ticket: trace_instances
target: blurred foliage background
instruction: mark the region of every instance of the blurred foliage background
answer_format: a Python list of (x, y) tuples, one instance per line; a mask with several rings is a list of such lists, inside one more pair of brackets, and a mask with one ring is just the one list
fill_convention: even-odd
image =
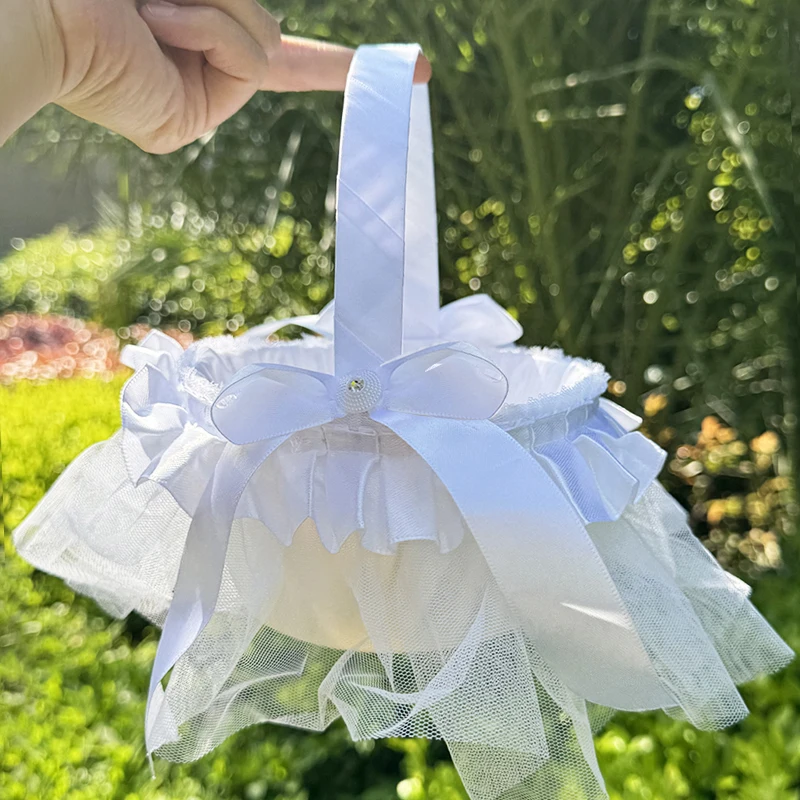
[[(437, 165), (443, 302), (479, 291), (490, 293), (522, 321), (526, 344), (552, 344), (609, 365), (611, 397), (645, 417), (646, 431), (671, 453), (664, 481), (689, 509), (698, 534), (726, 567), (757, 583), (756, 600), (790, 643), (800, 648), (797, 521), (798, 389), (797, 203), (800, 108), (792, 97), (798, 41), (790, 36), (791, 3), (780, 0), (530, 0), (278, 0), (270, 9), (283, 15), (286, 32), (340, 41), (420, 41), (433, 63), (432, 99)], [(0, 246), (0, 402), (4, 528), (11, 530), (75, 454), (119, 425), (117, 347), (147, 325), (175, 330), (185, 337), (242, 330), (265, 319), (315, 311), (332, 296), (334, 178), (341, 98), (331, 95), (259, 95), (227, 124), (174, 155), (154, 157), (53, 107), (43, 111), (8, 145), (13, 158), (48, 169), (63, 182), (92, 180), (98, 211), (93, 224), (68, 224), (40, 238), (11, 237)], [(320, 737), (267, 728), (250, 729), (193, 766), (157, 765), (158, 779), (151, 783), (141, 752), (141, 712), (155, 634), (139, 621), (111, 622), (92, 605), (19, 562), (7, 542), (0, 592), (0, 797), (50, 800), (236, 798), (251, 800), (463, 800), (463, 793), (442, 747), (411, 741), (351, 746), (341, 726)], [(800, 799), (800, 675), (796, 667), (746, 690), (755, 715), (728, 733), (704, 734), (662, 716), (618, 717), (597, 740), (612, 798)]]

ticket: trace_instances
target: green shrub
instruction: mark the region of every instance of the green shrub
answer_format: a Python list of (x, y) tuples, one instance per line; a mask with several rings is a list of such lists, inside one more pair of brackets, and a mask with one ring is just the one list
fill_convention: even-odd
[(215, 233), (213, 222), (181, 206), (184, 214), (173, 213), (169, 221), (157, 214), (141, 217), (124, 231), (106, 227), (82, 235), (61, 227), (45, 237), (29, 241), (15, 240), (13, 253), (0, 261), (0, 312), (71, 315), (91, 319), (128, 336), (128, 326), (137, 323), (214, 335), (259, 323), (270, 314), (284, 315), (310, 313), (328, 299), (332, 288), (330, 259), (309, 235), (310, 225), (283, 217), (270, 236), (253, 224)]

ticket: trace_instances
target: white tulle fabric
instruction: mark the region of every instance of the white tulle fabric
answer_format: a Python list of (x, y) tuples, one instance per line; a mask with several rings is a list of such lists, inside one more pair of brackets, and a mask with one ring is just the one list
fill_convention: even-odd
[[(593, 704), (626, 709), (664, 708), (706, 730), (731, 725), (747, 713), (735, 685), (788, 664), (793, 654), (748, 601), (748, 586), (723, 571), (688, 529), (684, 512), (655, 481), (665, 454), (638, 432), (638, 419), (602, 397), (608, 378), (601, 366), (550, 350), (513, 347), (522, 330), (490, 299), (479, 295), (438, 309), (429, 125), (425, 90), (410, 88), (416, 48), (360, 48), (348, 85), (340, 178), (336, 305), (316, 316), (266, 324), (244, 336), (203, 339), (186, 349), (157, 332), (122, 357), (136, 371), (122, 393), (122, 431), (78, 457), (14, 534), (17, 548), (32, 564), (62, 577), (119, 618), (135, 610), (165, 629), (154, 671), (147, 725), (148, 750), (175, 762), (197, 759), (242, 727), (267, 721), (320, 731), (341, 716), (354, 739), (420, 736), (445, 740), (472, 800), (545, 800), (607, 797), (592, 746), (592, 721), (605, 713)], [(390, 152), (398, 146), (397, 171), (379, 179), (358, 159)], [(388, 124), (389, 142), (376, 140), (364, 118), (413, 115), (410, 129)], [(289, 322), (319, 333), (288, 343), (267, 337)], [(380, 280), (351, 267), (358, 251)]]

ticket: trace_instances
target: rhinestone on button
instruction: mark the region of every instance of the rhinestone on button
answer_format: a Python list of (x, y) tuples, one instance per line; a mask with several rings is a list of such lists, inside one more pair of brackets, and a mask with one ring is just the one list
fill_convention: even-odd
[(349, 375), (340, 382), (338, 396), (339, 405), (346, 414), (367, 412), (374, 408), (380, 400), (382, 395), (382, 388), (380, 380), (377, 374), (371, 371), (367, 371), (354, 375)]

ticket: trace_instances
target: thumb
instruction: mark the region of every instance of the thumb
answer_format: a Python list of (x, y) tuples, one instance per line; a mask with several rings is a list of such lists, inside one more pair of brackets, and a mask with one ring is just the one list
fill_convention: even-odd
[(140, 13), (151, 32), (160, 43), (175, 49), (168, 53), (182, 77), (182, 95), (172, 109), (172, 121), (181, 133), (178, 137), (183, 145), (223, 122), (245, 104), (258, 88), (268, 71), (269, 61), (265, 52), (243, 27), (225, 13), (211, 6), (184, 6), (154, 0), (141, 8)]

